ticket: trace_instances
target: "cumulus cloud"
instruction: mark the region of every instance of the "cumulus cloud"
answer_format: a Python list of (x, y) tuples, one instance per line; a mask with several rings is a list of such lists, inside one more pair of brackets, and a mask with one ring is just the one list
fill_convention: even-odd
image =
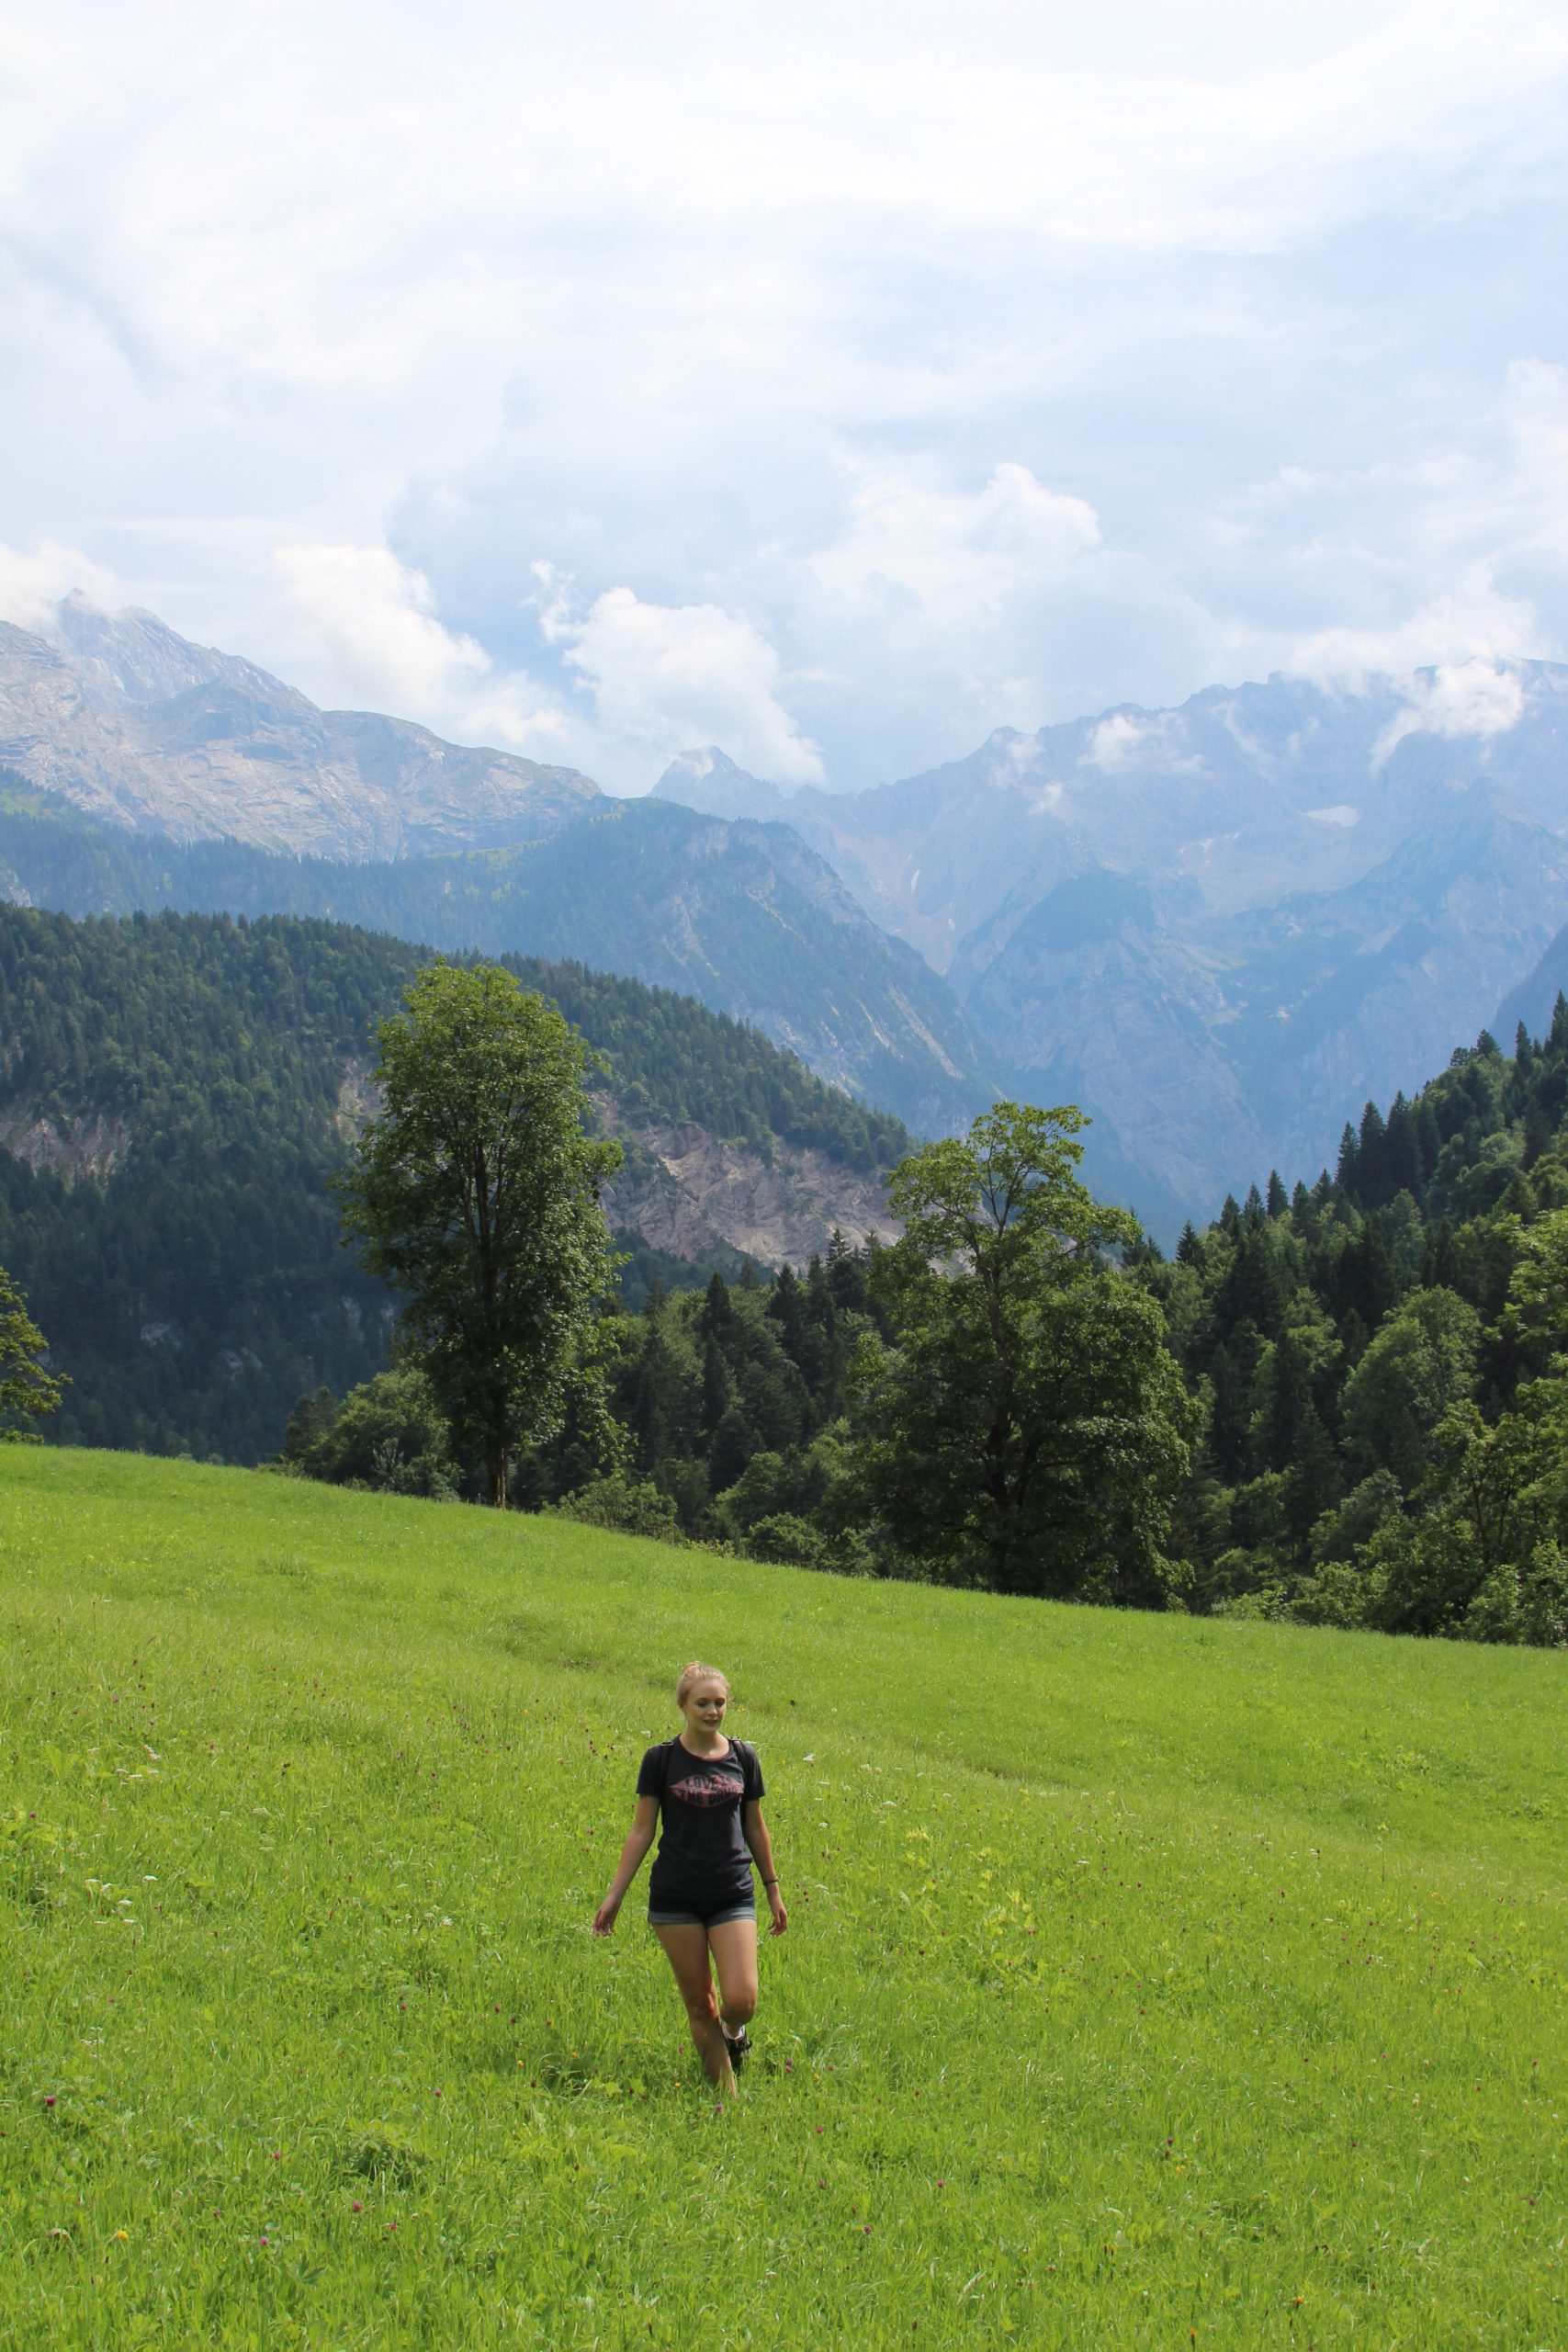
[(123, 601), (112, 572), (74, 548), (46, 539), (21, 549), (0, 544), (0, 618), (32, 632), (47, 631), (59, 601), (74, 591), (96, 604), (106, 606)]
[(1109, 774), (1122, 769), (1134, 761), (1146, 747), (1153, 729), (1147, 722), (1124, 713), (1112, 713), (1095, 727), (1083, 761)]
[[(187, 634), (232, 645), (328, 698), (382, 703), (471, 741), (482, 735), (637, 786), (681, 741), (716, 739), (773, 776), (859, 785), (964, 753), (987, 735), (1294, 665), (1342, 676), (1568, 651), (1568, 443), (1556, 281), (1568, 17), (1550, 0), (1330, 0), (1313, 11), (1132, 0), (1096, 13), (978, 0), (959, 19), (935, 0), (740, 13), (606, 0), (513, 26), (488, 7), (239, 0), (218, 19), (197, 0), (59, 0), (10, 44), (0, 100), (0, 444), (28, 453), (7, 492), (11, 537), (74, 544)], [(547, 616), (531, 582), (537, 561), (574, 582), (570, 611)]]
[(1437, 597), (1384, 627), (1339, 627), (1314, 633), (1291, 650), (1285, 667), (1321, 684), (1359, 690), (1371, 678), (1409, 676), (1423, 667), (1433, 667), (1455, 675), (1477, 673), (1495, 662), (1549, 657), (1555, 649), (1541, 629), (1535, 607), (1529, 600), (1501, 594), (1494, 582), (1495, 559), (1473, 570), (1455, 593)]
[(813, 558), (811, 570), (831, 595), (897, 616), (916, 610), (927, 625), (961, 628), (966, 636), (991, 629), (1046, 579), (1060, 579), (1081, 555), (1100, 544), (1099, 518), (1086, 500), (1055, 492), (1036, 480), (1027, 465), (1011, 460), (998, 465), (979, 490), (968, 495), (932, 489), (894, 474), (881, 474), (856, 484), (842, 536)]
[(741, 765), (776, 782), (820, 781), (823, 772), (819, 751), (797, 729), (780, 699), (780, 662), (773, 648), (749, 621), (710, 604), (671, 606), (645, 602), (625, 585), (605, 590), (583, 610), (574, 610), (570, 588), (541, 564), (541, 629), (548, 641), (562, 648), (566, 663), (592, 696), (597, 727), (604, 736), (637, 744), (660, 760), (697, 741), (722, 742)]
[(1413, 679), (1406, 705), (1382, 732), (1374, 751), (1374, 761), (1382, 762), (1405, 737), (1421, 732), (1449, 738), (1486, 738), (1510, 730), (1525, 708), (1523, 681), (1517, 670), (1496, 667), (1488, 661), (1475, 660), (1460, 663), (1443, 664)]
[(314, 545), (288, 546), (276, 550), (276, 565), (294, 622), (307, 631), (345, 700), (416, 718), (447, 735), (545, 757), (558, 753), (570, 729), (560, 706), (525, 674), (502, 670), (476, 639), (447, 629), (438, 616), (429, 582), (382, 545)]

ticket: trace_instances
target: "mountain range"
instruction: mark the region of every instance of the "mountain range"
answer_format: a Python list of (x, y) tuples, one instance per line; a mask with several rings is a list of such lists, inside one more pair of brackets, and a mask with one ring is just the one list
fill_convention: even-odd
[[(786, 820), (832, 865), (871, 914), (941, 969), (1013, 1090), (1035, 1100), (1076, 1100), (1095, 1115), (1145, 1202), (1211, 1205), (1247, 1169), (1274, 1164), (1293, 1177), (1333, 1159), (1342, 1124), (1368, 1100), (1417, 1085), (1525, 984), (1568, 920), (1568, 669), (1537, 662), (1371, 682), (1352, 694), (1275, 675), (1264, 684), (1207, 689), (1172, 711), (1120, 710), (1028, 735), (1001, 730), (969, 758), (874, 792), (782, 794), (713, 750), (683, 755), (655, 790), (717, 815)], [(1529, 1001), (1537, 1024), (1551, 1012), (1546, 967)]]
[(686, 993), (759, 1029), (827, 1077), (930, 1133), (964, 1121), (995, 1092), (987, 1055), (944, 981), (868, 915), (826, 860), (782, 824), (717, 821), (661, 801), (610, 799), (577, 772), (445, 743), (423, 729), (374, 715), (326, 712), (253, 664), (187, 642), (150, 614), (105, 615), (73, 596), (62, 602), (44, 637), (0, 623), (0, 895), (78, 915), (146, 909), (310, 915), (347, 920), (443, 949), (564, 957)]
[(149, 908), (329, 915), (441, 947), (566, 957), (687, 992), (795, 1051), (818, 1072), (930, 1134), (959, 1125), (1001, 1091), (1091, 1114), (1089, 1175), (1167, 1235), (1270, 1163), (1292, 1178), (1333, 1159), (1346, 1117), (1420, 1082), (1461, 1044), (1515, 1011), (1540, 1028), (1568, 966), (1568, 668), (1472, 663), (1335, 691), (1296, 677), (1205, 690), (1172, 710), (1121, 708), (1030, 734), (1000, 729), (968, 757), (866, 792), (782, 791), (711, 748), (682, 754), (645, 800), (613, 800), (577, 772), (445, 743), (423, 729), (369, 714), (325, 712), (246, 661), (192, 645), (149, 614), (106, 614), (70, 597), (37, 634), (0, 626), (0, 893), (78, 914)]

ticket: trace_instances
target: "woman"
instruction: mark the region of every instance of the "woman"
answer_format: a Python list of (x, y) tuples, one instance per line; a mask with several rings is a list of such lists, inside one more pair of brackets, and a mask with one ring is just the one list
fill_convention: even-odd
[(687, 2013), (693, 2041), (713, 2083), (728, 2097), (750, 2046), (747, 2030), (758, 2002), (756, 1908), (750, 1865), (754, 1858), (769, 1899), (772, 1934), (783, 1935), (788, 1924), (761, 1804), (765, 1786), (754, 1749), (722, 1731), (730, 1695), (727, 1678), (697, 1660), (682, 1668), (674, 1695), (685, 1726), (674, 1738), (648, 1749), (638, 1772), (637, 1810), (613, 1880), (592, 1922), (596, 1936), (611, 1934), (622, 1902), (651, 1843), (661, 1814), (663, 1833), (649, 1881), (649, 1919), (671, 1962)]

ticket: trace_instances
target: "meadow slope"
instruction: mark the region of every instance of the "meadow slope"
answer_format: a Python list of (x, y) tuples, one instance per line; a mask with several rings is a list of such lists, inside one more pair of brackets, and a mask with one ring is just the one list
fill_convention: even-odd
[[(0, 2335), (9, 2347), (667, 2346), (1445, 2346), (1567, 2352), (1568, 1657), (1050, 1606), (759, 1567), (553, 1521), (353, 1494), (241, 1472), (96, 1453), (0, 1448)], [(625, 1829), (640, 1749), (673, 1727), (668, 1685), (696, 1651), (731, 1671), (737, 1731), (759, 1745), (793, 1927), (765, 1951), (757, 2059), (728, 2109), (703, 2089), (636, 1889), (608, 1947), (586, 1927)]]

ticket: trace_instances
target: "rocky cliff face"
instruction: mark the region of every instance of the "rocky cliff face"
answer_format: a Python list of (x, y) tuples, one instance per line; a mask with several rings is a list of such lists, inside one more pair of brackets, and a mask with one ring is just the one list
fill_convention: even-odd
[(33, 1170), (49, 1172), (69, 1184), (80, 1180), (103, 1182), (122, 1164), (131, 1143), (130, 1122), (114, 1114), (93, 1112), (75, 1116), (47, 1114), (32, 1104), (0, 1102), (0, 1153), (8, 1154)]
[(250, 662), (186, 642), (148, 613), (105, 614), (68, 598), (47, 638), (0, 624), (0, 763), (94, 817), (127, 827), (160, 829), (180, 842), (221, 838), (340, 859), (389, 858), (541, 838), (601, 800), (596, 786), (576, 772), (446, 743), (424, 729), (371, 714), (326, 712)]
[(610, 1123), (627, 1148), (627, 1164), (606, 1196), (604, 1206), (614, 1227), (637, 1232), (653, 1247), (679, 1259), (693, 1260), (725, 1243), (772, 1268), (786, 1262), (802, 1271), (813, 1255), (825, 1254), (836, 1228), (854, 1245), (872, 1236), (890, 1241), (898, 1230), (887, 1213), (885, 1184), (876, 1178), (859, 1176), (818, 1152), (777, 1143), (769, 1160), (746, 1145), (722, 1141), (700, 1127), (625, 1124), (615, 1118)]

